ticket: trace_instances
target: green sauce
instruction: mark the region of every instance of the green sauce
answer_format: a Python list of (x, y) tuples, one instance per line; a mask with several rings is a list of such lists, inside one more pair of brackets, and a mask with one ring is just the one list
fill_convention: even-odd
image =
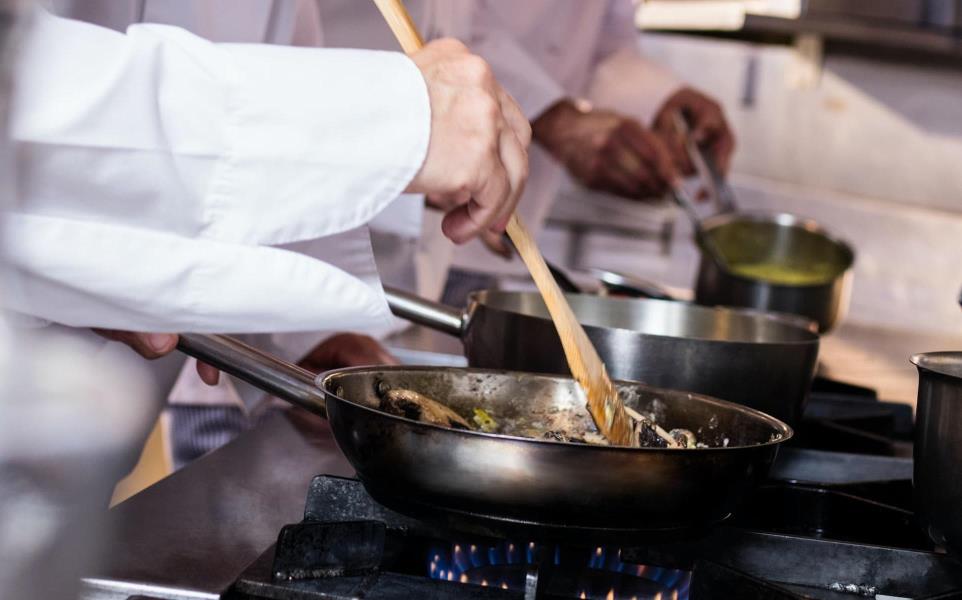
[(735, 263), (728, 265), (730, 270), (734, 273), (741, 276), (781, 285), (814, 285), (828, 282), (836, 275), (837, 265), (830, 263), (816, 263), (801, 265), (795, 265), (773, 262), (756, 262), (752, 263)]

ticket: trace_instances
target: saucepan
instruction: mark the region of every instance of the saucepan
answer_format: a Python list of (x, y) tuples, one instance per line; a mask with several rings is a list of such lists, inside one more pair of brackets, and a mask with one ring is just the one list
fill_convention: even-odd
[(845, 314), (850, 297), (854, 253), (848, 245), (834, 237), (814, 221), (786, 213), (736, 212), (716, 215), (702, 221), (704, 235), (712, 240), (725, 259), (724, 265), (702, 250), (695, 288), (695, 299), (698, 304), (750, 307), (762, 310), (796, 314), (810, 318), (817, 322), (822, 333), (830, 331)]
[(913, 485), (917, 510), (921, 523), (934, 543), (956, 552), (962, 552), (962, 480), (959, 476), (962, 459), (962, 352), (935, 352), (914, 355), (911, 359), (918, 369), (919, 381), (914, 452), (914, 468)]
[[(499, 526), (566, 531), (582, 528), (600, 531), (652, 532), (703, 527), (726, 519), (737, 506), (740, 499), (767, 474), (780, 444), (792, 437), (790, 426), (755, 410), (713, 398), (622, 381), (615, 383), (628, 406), (653, 415), (665, 427), (690, 429), (706, 447), (686, 448), (617, 447), (521, 437), (504, 424), (520, 423), (548, 429), (557, 418), (588, 419), (581, 390), (571, 378), (495, 370), (422, 367), (361, 367), (333, 370), (318, 377), (225, 336), (183, 334), (180, 350), (329, 420), (335, 439), (369, 493), (380, 502), (405, 514), (443, 518), (449, 526), (473, 529), (481, 522), (490, 531), (503, 531)], [(456, 429), (382, 411), (384, 398), (391, 390), (416, 392), (433, 399), (467, 419), (482, 411), (493, 430)], [(562, 352), (558, 346), (544, 346), (542, 352)]]
[[(755, 408), (793, 425), (800, 418), (815, 370), (819, 343), (818, 334), (796, 322), (758, 311), (707, 307), (662, 300), (616, 298), (568, 294), (569, 303), (614, 378), (643, 382), (659, 387), (705, 394)], [(569, 373), (556, 331), (539, 294), (483, 290), (470, 294), (467, 307), (456, 308), (432, 302), (395, 288), (384, 288), (394, 315), (461, 338), (469, 366), (546, 373)]]
[[(825, 333), (834, 328), (846, 312), (850, 296), (854, 253), (848, 245), (833, 237), (814, 221), (786, 213), (734, 212), (719, 214), (700, 221), (704, 238), (713, 240), (716, 249), (726, 259), (723, 265), (710, 253), (701, 251), (694, 300), (699, 305), (751, 308), (784, 316), (793, 315), (816, 322), (819, 332)], [(657, 283), (604, 269), (593, 268), (589, 271), (598, 279), (605, 289), (613, 294), (658, 299), (674, 299), (669, 291)], [(564, 291), (574, 291), (572, 287), (563, 286)], [(560, 275), (555, 267), (556, 279)]]
[[(700, 221), (690, 209), (691, 217), (696, 220), (696, 239), (701, 254), (695, 289), (695, 300), (698, 304), (749, 307), (760, 310), (801, 315), (817, 322), (822, 333), (830, 331), (845, 314), (851, 294), (851, 279), (854, 253), (850, 246), (833, 235), (813, 220), (782, 212), (741, 211), (737, 208), (733, 191), (712, 160), (686, 134), (688, 151), (720, 213)], [(686, 131), (684, 119), (679, 119), (679, 126)]]

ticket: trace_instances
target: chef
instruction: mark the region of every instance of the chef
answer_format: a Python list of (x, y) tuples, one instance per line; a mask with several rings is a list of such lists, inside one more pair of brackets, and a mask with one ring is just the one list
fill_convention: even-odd
[[(531, 60), (501, 60), (492, 50), (472, 40), (470, 46), (488, 59), (500, 80), (514, 96), (532, 122), (535, 143), (530, 150), (531, 176), (519, 211), (536, 234), (541, 228), (561, 184), (564, 170), (585, 186), (637, 200), (660, 196), (680, 173), (694, 172), (680, 138), (674, 130), (672, 114), (681, 109), (696, 139), (712, 156), (723, 174), (727, 171), (735, 142), (719, 104), (704, 94), (693, 89), (640, 54), (632, 0), (525, 0), (482, 0), (475, 15), (475, 36), (483, 37), (493, 31), (508, 31), (523, 46)], [(493, 285), (493, 274), (519, 273), (523, 267), (519, 261), (505, 262), (478, 241), (453, 250), (453, 269), (445, 299), (454, 305), (463, 302), (467, 291)]]
[[(266, 43), (302, 46), (334, 45), (341, 47), (367, 46), (396, 51), (397, 45), (373, 2), (337, 1), (205, 0), (189, 1), (89, 1), (57, 0), (52, 6), (58, 14), (123, 31), (140, 21), (178, 26), (217, 43)], [(170, 396), (170, 428), (174, 460), (178, 467), (228, 440), (255, 421), (266, 395), (246, 383), (226, 378), (219, 381), (215, 371), (201, 364), (196, 365), (203, 381), (216, 385), (216, 389), (206, 389), (192, 372), (192, 359), (179, 377)], [(366, 230), (281, 245), (283, 249), (333, 264), (360, 280), (375, 283), (379, 276), (397, 286), (416, 287), (412, 253), (394, 250), (393, 243), (412, 247), (421, 233), (425, 196), (405, 194), (390, 203), (369, 222), (376, 242), (380, 242), (379, 269), (371, 259)], [(376, 320), (343, 324), (352, 332), (310, 331), (289, 333), (277, 332), (244, 335), (245, 341), (317, 372), (336, 367), (397, 362), (375, 339), (393, 330), (392, 324)], [(158, 356), (173, 346), (171, 342), (159, 353), (144, 345), (144, 335), (125, 331), (104, 331), (105, 336), (128, 343), (146, 356)], [(431, 1), (412, 6), (422, 23), (447, 19), (443, 6), (437, 11)]]
[[(350, 272), (373, 272), (370, 245), (361, 227), (404, 191), (423, 194), (445, 214), (441, 228), (452, 241), (463, 242), (480, 234), (500, 235), (524, 185), (529, 128), (513, 101), (498, 87), (485, 63), (452, 40), (435, 41), (409, 59), (397, 53), (293, 48), (245, 44), (215, 44), (169, 26), (134, 26), (124, 34), (38, 12), (20, 57), (11, 126), (19, 179), (15, 210), (6, 215), (3, 246), (12, 268), (5, 275), (4, 306), (26, 326), (56, 322), (75, 327), (97, 327), (150, 355), (168, 352), (176, 341), (172, 335), (118, 333), (122, 331), (295, 331), (388, 326), (388, 313), (376, 277), (351, 276)], [(297, 12), (311, 10), (312, 2), (270, 3), (268, 30), (289, 26), (299, 36)], [(319, 261), (299, 252), (295, 246), (336, 237), (341, 260)], [(146, 11), (146, 3), (133, 3), (130, 10)]]
[[(319, 0), (315, 2), (230, 1), (219, 0), (123, 2), (58, 0), (53, 4), (59, 14), (122, 30), (141, 20), (178, 26), (216, 42), (263, 42), (292, 45), (349, 47), (397, 50), (397, 43), (372, 2), (352, 0)], [(177, 381), (170, 397), (170, 428), (175, 461), (179, 466), (223, 443), (254, 422), (265, 399), (264, 393), (244, 383), (226, 378), (213, 389), (203, 387), (188, 365)], [(344, 263), (344, 246), (327, 238), (284, 246), (290, 250), (338, 264), (352, 274), (381, 279), (393, 285), (424, 291), (415, 256), (423, 226), (437, 228), (438, 212), (433, 210), (426, 213), (424, 196), (403, 195), (389, 205), (370, 222), (378, 270), (372, 264)], [(315, 371), (344, 366), (395, 362), (394, 358), (372, 337), (392, 331), (391, 327), (373, 322), (355, 327), (352, 333), (315, 332), (277, 333), (245, 336), (247, 342)], [(422, 31), (432, 39), (446, 35), (469, 35), (473, 3), (447, 0), (419, 0), (406, 3)], [(504, 44), (514, 44), (514, 56), (524, 53), (508, 35), (495, 41), (502, 49), (499, 56), (511, 56)], [(109, 332), (111, 336), (139, 346), (137, 334)], [(204, 381), (216, 382), (215, 375), (199, 365)], [(358, 252), (349, 252), (346, 257), (358, 256)]]

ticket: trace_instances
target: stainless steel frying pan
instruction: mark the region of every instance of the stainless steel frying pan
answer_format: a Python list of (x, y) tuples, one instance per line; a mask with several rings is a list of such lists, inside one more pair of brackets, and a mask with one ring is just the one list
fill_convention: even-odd
[(775, 457), (778, 445), (791, 437), (793, 431), (782, 422), (751, 409), (712, 398), (625, 382), (616, 384), (629, 406), (656, 413), (663, 426), (688, 428), (713, 447), (704, 449), (663, 449), (595, 446), (451, 429), (390, 415), (375, 408), (385, 387), (411, 389), (441, 401), (464, 416), (479, 406), (504, 423), (528, 415), (584, 410), (584, 399), (571, 378), (477, 369), (414, 367), (366, 367), (335, 370), (317, 377), (227, 337), (186, 334), (181, 336), (180, 350), (328, 419), (339, 446), (368, 490), (380, 502), (403, 513), (445, 518), (446, 525), (476, 530), (478, 522), (491, 531), (504, 531), (498, 526), (597, 531), (659, 531), (705, 526), (725, 519), (755, 482), (765, 477)]
[[(815, 370), (819, 341), (818, 334), (782, 317), (748, 309), (711, 308), (675, 302), (645, 299), (606, 298), (587, 295), (567, 295), (570, 305), (614, 378), (643, 382), (655, 386), (710, 395), (758, 409), (793, 425), (800, 417)], [(397, 289), (385, 288), (392, 311), (400, 317), (461, 338), (470, 367), (565, 374), (569, 373), (557, 334), (539, 294), (487, 291), (473, 293), (466, 308), (454, 308), (426, 300)]]

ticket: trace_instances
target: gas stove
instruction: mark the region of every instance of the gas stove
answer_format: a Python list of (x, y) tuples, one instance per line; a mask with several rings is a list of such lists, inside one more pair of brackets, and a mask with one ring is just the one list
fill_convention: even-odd
[(317, 475), (310, 485), (303, 521), (282, 528), (276, 543), (251, 564), (221, 597), (232, 600), (279, 599), (301, 600), (354, 598), (605, 599), (829, 599), (864, 598), (962, 599), (962, 563), (934, 548), (917, 525), (912, 509), (911, 410), (906, 406), (878, 401), (871, 390), (818, 380), (795, 444), (782, 450), (769, 481), (756, 490), (732, 519), (709, 530), (660, 535), (614, 535), (610, 532), (543, 532), (522, 528), (490, 534), (421, 513), (415, 519), (381, 506), (356, 479)]

